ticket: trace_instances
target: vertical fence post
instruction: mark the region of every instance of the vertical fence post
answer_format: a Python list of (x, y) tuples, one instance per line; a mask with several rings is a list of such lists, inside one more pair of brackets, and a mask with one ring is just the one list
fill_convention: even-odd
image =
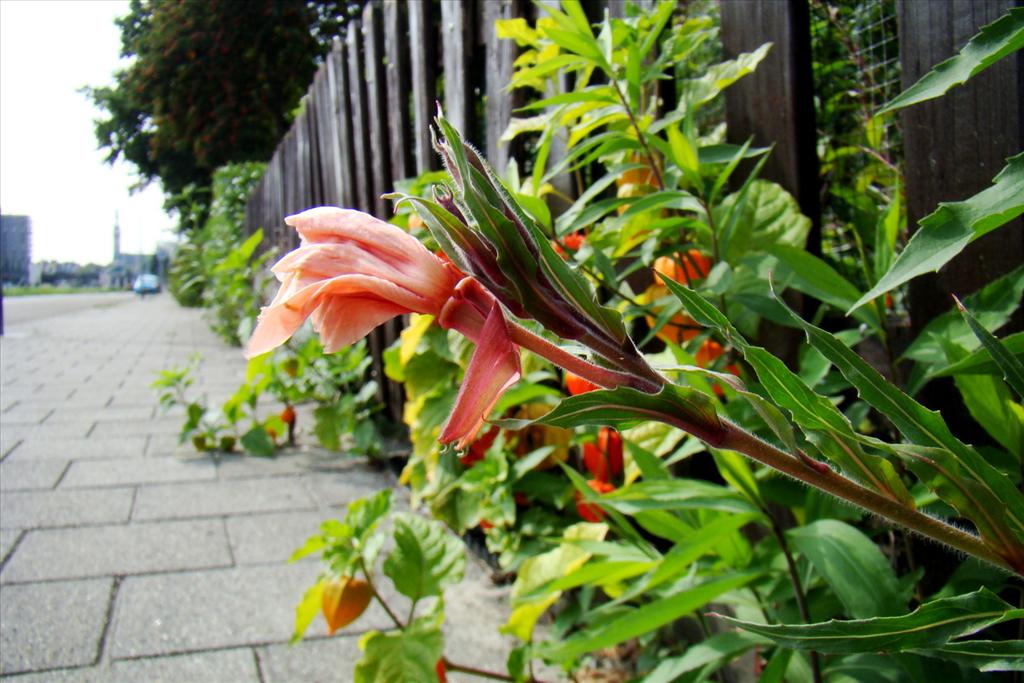
[(514, 40), (498, 39), (495, 24), (496, 20), (522, 16), (524, 5), (518, 0), (496, 0), (483, 3), (481, 28), (482, 38), (485, 48), (487, 69), (485, 75), (486, 107), (486, 157), (499, 174), (504, 174), (511, 152), (508, 144), (499, 142), (510, 121), (513, 109), (523, 101), (522, 90), (509, 91), (509, 86), (513, 73), (513, 63), (518, 53)]
[(429, 128), (435, 109), (435, 81), (437, 65), (436, 49), (437, 41), (431, 9), (433, 4), (426, 2), (407, 3), (409, 34), (411, 76), (413, 97), (412, 110), (416, 175), (438, 168), (439, 162), (431, 146)]
[[(902, 109), (908, 224), (913, 230), (919, 220), (936, 209), (939, 202), (963, 200), (988, 187), (1008, 157), (1020, 151), (1024, 142), (1024, 55), (1019, 53), (1009, 57), (941, 97)], [(940, 62), (956, 53), (982, 26), (993, 21), (1017, 3), (1012, 0), (976, 0), (972, 2), (924, 2), (900, 0), (898, 8), (902, 85), (905, 89)], [(1014, 223), (975, 241), (936, 274), (920, 276), (909, 283), (909, 294), (913, 328), (916, 333), (935, 316), (951, 308), (949, 294), (966, 295), (1024, 262), (1024, 220), (1017, 219)], [(1022, 317), (1018, 312), (1016, 327), (1020, 330)]]
[(476, 142), (474, 112), (474, 99), (471, 87), (469, 60), (473, 39), (473, 12), (474, 6), (461, 0), (441, 0), (441, 25), (444, 77), (444, 108), (446, 117), (456, 129), (460, 131), (467, 140)]
[(820, 233), (819, 164), (817, 158), (808, 0), (722, 0), (720, 7), (722, 43), (727, 60), (756, 49), (766, 42), (773, 42), (772, 49), (755, 71), (725, 91), (728, 134), (729, 141), (741, 144), (751, 137), (755, 146), (775, 145), (762, 172), (762, 177), (779, 183), (797, 199), (803, 213), (812, 220), (812, 230), (808, 240), (808, 251), (820, 254), (821, 244)]

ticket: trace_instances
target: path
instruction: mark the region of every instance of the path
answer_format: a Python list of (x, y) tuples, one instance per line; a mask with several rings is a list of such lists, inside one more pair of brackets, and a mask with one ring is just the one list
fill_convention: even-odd
[[(328, 639), (318, 617), (304, 643), (288, 647), (295, 604), (320, 571), (316, 560), (287, 565), (285, 559), (324, 519), (342, 516), (346, 502), (393, 484), (393, 477), (340, 455), (308, 449), (269, 460), (230, 455), (218, 461), (177, 446), (180, 417), (158, 415), (150, 383), (160, 368), (181, 365), (196, 351), (204, 357), (198, 389), (217, 402), (232, 393), (245, 373), (240, 351), (224, 346), (205, 326), (198, 311), (178, 308), (167, 294), (142, 301), (129, 296), (107, 295), (98, 307), (90, 297), (77, 309), (48, 316), (10, 315), (0, 349), (0, 677), (12, 683), (108, 681), (270, 682), (350, 680), (360, 632), (389, 625), (379, 608), (370, 609), (352, 628), (353, 634)], [(467, 579), (447, 596), (449, 621), (460, 625), (447, 633), (446, 655), (462, 663), (502, 670), (509, 643), (495, 634), (507, 611), (503, 591), (492, 587), (480, 565), (469, 557)], [(6, 313), (22, 304), (7, 298)]]

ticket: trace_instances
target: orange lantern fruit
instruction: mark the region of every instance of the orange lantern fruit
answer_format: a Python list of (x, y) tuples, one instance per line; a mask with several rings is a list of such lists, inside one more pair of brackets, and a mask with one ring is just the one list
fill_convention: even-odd
[(321, 602), (322, 611), (327, 622), (329, 635), (333, 635), (338, 630), (345, 627), (359, 617), (366, 609), (372, 597), (373, 592), (367, 582), (357, 578), (339, 577), (328, 582), (323, 591)]

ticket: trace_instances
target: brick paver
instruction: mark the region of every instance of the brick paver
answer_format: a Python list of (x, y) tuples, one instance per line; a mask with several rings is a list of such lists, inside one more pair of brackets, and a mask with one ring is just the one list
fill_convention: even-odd
[[(358, 655), (358, 635), (368, 629), (389, 627), (387, 616), (375, 605), (342, 635), (326, 640), (322, 621), (315, 622), (305, 643), (289, 648), (295, 605), (321, 569), (311, 560), (286, 565), (287, 558), (325, 519), (340, 517), (351, 500), (394, 484), (393, 477), (358, 460), (308, 447), (267, 459), (242, 456), (202, 456), (177, 443), (182, 411), (158, 412), (151, 383), (161, 368), (180, 366), (196, 351), (204, 358), (192, 391), (213, 401), (229, 397), (244, 377), (245, 363), (239, 350), (225, 346), (207, 329), (199, 311), (178, 308), (167, 295), (139, 301), (127, 295), (83, 298), (82, 310), (7, 326), (0, 346), (0, 677), (21, 683), (123, 683), (138, 681), (257, 683), (325, 680), (346, 681)], [(471, 558), (466, 581), (448, 593), (446, 610), (457, 622), (448, 627), (449, 654), (468, 664), (502, 670), (511, 643), (495, 633), (507, 613), (507, 590), (495, 588)], [(407, 607), (385, 581), (381, 588), (401, 610)]]

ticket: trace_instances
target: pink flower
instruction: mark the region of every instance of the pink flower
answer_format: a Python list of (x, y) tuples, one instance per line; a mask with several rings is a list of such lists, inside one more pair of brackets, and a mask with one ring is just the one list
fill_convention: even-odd
[(398, 315), (413, 312), (438, 315), (457, 283), (458, 275), (402, 229), (360, 212), (332, 207), (318, 207), (286, 218), (284, 222), (296, 228), (302, 238), (300, 247), (284, 256), (272, 269), (282, 285), (271, 304), (264, 308), (246, 350), (247, 358), (260, 355), (282, 344), (310, 317), (323, 342), (326, 352), (333, 352), (362, 338), (376, 326)]
[(441, 326), (462, 332), (476, 344), (452, 413), (440, 439), (442, 443), (457, 441), (461, 450), (471, 443), (502, 393), (520, 378), (519, 348), (513, 343), (500, 305), (488, 291), (427, 250), (417, 240), (396, 227), (359, 211), (321, 206), (284, 219), (297, 229), (302, 239), (300, 247), (286, 255), (271, 269), (283, 284), (271, 304), (264, 308), (245, 352), (248, 357), (262, 355), (283, 343), (310, 317), (328, 352), (333, 352), (366, 336), (374, 327), (398, 315), (414, 312), (437, 316)]

